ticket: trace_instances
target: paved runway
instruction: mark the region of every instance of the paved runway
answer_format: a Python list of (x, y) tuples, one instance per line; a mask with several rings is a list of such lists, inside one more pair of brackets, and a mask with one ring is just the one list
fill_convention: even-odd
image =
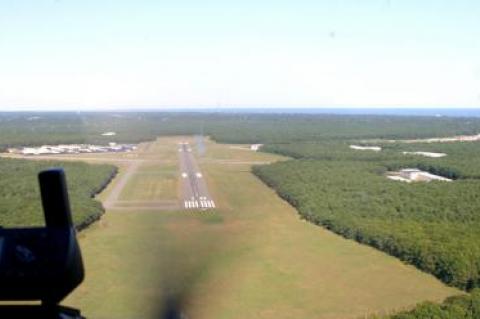
[(183, 207), (186, 209), (196, 209), (205, 210), (215, 208), (215, 203), (208, 192), (207, 186), (203, 176), (193, 154), (190, 144), (186, 143), (181, 143), (178, 148), (180, 161), (180, 169), (182, 188), (182, 195)]

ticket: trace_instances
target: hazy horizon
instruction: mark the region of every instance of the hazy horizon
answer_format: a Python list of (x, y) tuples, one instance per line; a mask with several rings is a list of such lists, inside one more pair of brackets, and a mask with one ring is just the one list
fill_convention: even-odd
[(260, 108), (245, 107), (215, 108), (136, 108), (114, 109), (84, 109), (80, 110), (62, 109), (33, 109), (11, 110), (6, 111), (0, 110), (0, 113), (13, 113), (17, 112), (24, 113), (43, 113), (58, 112), (77, 113), (84, 112), (88, 113), (95, 112), (125, 113), (134, 112), (161, 112), (170, 113), (174, 112), (181, 113), (220, 113), (233, 114), (237, 113), (248, 114), (287, 114), (350, 115), (409, 116), (446, 117), (480, 117), (480, 108), (415, 108), (411, 107), (407, 108), (349, 108), (290, 108), (286, 107), (282, 108)]

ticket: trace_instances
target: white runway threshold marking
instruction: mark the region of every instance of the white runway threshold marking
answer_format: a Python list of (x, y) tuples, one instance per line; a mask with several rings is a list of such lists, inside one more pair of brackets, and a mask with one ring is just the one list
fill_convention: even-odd
[(184, 206), (186, 209), (205, 208), (214, 208), (216, 207), (214, 201), (212, 200), (199, 200), (201, 201), (193, 200), (185, 200), (184, 202)]

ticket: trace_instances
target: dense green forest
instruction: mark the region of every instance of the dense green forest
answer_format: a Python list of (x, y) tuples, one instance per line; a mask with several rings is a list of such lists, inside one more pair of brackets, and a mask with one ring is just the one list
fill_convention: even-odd
[(44, 223), (37, 178), (38, 172), (49, 167), (64, 167), (66, 174), (74, 222), (77, 228), (82, 228), (99, 218), (103, 211), (102, 204), (92, 197), (104, 188), (116, 173), (116, 168), (109, 165), (94, 165), (78, 162), (36, 161), (0, 158), (0, 227), (13, 227), (43, 225)]
[(424, 303), (419, 305), (414, 309), (410, 311), (407, 311), (396, 314), (389, 317), (391, 319), (476, 319), (480, 318), (480, 289), (474, 289), (467, 295), (450, 297), (441, 305), (429, 302)]
[[(373, 246), (431, 273), (447, 283), (465, 289), (480, 286), (480, 204), (480, 183), (478, 179), (480, 146), (479, 142), (422, 144), (418, 145), (398, 143), (385, 145), (381, 152), (350, 150), (348, 141), (339, 142), (266, 145), (264, 150), (291, 156), (298, 159), (265, 166), (254, 167), (254, 172), (285, 199), (295, 206), (303, 217), (344, 236)], [(384, 173), (390, 170), (407, 167), (418, 167), (456, 180), (452, 183), (438, 182), (408, 184), (386, 179)], [(416, 155), (402, 155), (404, 150), (415, 151), (434, 151), (447, 153), (447, 157), (431, 159)]]
[[(440, 136), (447, 136), (459, 134), (477, 134), (480, 130), (480, 119), (442, 117), (423, 117), (358, 115), (282, 114), (205, 113), (137, 112), (83, 112), (59, 113), (55, 112), (43, 113), (17, 112), (15, 113), (0, 113), (0, 148), (17, 145), (31, 145), (65, 143), (104, 143), (112, 142), (133, 143), (153, 139), (161, 135), (179, 135), (204, 133), (219, 142), (234, 143), (285, 143), (303, 141), (323, 141), (335, 139), (387, 138), (406, 138)], [(100, 134), (111, 131), (116, 132), (116, 136), (104, 136)]]

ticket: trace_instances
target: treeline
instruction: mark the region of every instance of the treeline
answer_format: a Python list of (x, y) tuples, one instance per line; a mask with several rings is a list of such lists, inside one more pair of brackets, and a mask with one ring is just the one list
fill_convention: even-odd
[(275, 189), (279, 195), (297, 208), (302, 217), (312, 222), (323, 226), (345, 237), (373, 246), (434, 275), (446, 283), (465, 289), (480, 286), (480, 214), (480, 181), (471, 179), (462, 179), (451, 183), (437, 182), (408, 184), (386, 179), (383, 175), (388, 169), (383, 162), (363, 161), (292, 160), (265, 166), (256, 166), (252, 171), (267, 184)]
[(92, 197), (102, 190), (115, 175), (117, 170), (114, 166), (106, 165), (94, 165), (78, 162), (36, 161), (0, 158), (0, 226), (5, 227), (34, 226), (45, 224), (41, 204), (37, 176), (38, 172), (49, 167), (64, 167), (66, 174), (74, 223), (78, 229), (83, 228), (99, 218), (104, 212), (101, 203)]
[[(202, 134), (209, 135), (218, 142), (233, 143), (282, 143), (370, 138), (416, 138), (465, 134), (477, 134), (480, 130), (480, 119), (443, 117), (439, 118), (429, 117), (354, 115), (294, 114), (259, 114), (211, 112), (213, 113), (173, 112), (82, 112), (60, 113), (54, 112), (36, 113), (20, 112), (18, 113), (0, 113), (0, 148), (19, 145), (31, 145), (69, 143), (95, 143), (104, 144), (110, 142), (133, 143), (150, 140), (163, 135), (183, 135)], [(115, 132), (116, 136), (101, 136), (106, 132)]]
[(378, 152), (374, 151), (366, 151), (354, 150), (349, 147), (351, 145), (358, 144), (352, 140), (341, 140), (339, 141), (322, 141), (310, 142), (288, 143), (274, 144), (274, 143), (263, 145), (262, 151), (283, 155), (297, 159), (306, 159), (327, 160), (331, 161), (340, 160), (363, 161), (371, 161), (404, 160), (405, 158), (418, 159), (418, 157), (408, 156), (403, 155), (401, 152), (394, 149), (390, 150), (389, 149)]
[(398, 313), (389, 317), (391, 319), (475, 319), (480, 318), (480, 289), (473, 289), (471, 294), (447, 298), (442, 305), (429, 302), (422, 303), (412, 310)]
[[(270, 152), (298, 159), (308, 159), (336, 161), (351, 160), (349, 161), (383, 162), (384, 166), (391, 170), (408, 167), (416, 167), (431, 172), (431, 173), (454, 179), (463, 178), (480, 178), (480, 142), (429, 143), (384, 143), (370, 144), (383, 147), (381, 152), (354, 150), (349, 148), (350, 145), (358, 143), (353, 140), (343, 140), (341, 141), (325, 141), (277, 144), (268, 144), (261, 148), (263, 151)], [(404, 155), (403, 152), (417, 152), (415, 151), (444, 153), (448, 155), (440, 158), (430, 158), (418, 155)]]

